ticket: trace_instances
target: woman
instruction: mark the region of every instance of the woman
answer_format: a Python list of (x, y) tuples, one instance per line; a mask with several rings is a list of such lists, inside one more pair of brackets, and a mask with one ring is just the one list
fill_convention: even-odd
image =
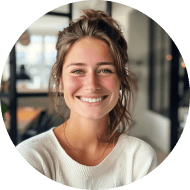
[(61, 106), (58, 103), (64, 99), (67, 105), (70, 109), (70, 118), (61, 125), (23, 142), (17, 146), (18, 150), (29, 163), (40, 172), (46, 176), (58, 182), (72, 187), (84, 189), (108, 189), (128, 184), (139, 179), (147, 174), (155, 168), (157, 164), (157, 159), (154, 150), (147, 144), (139, 139), (126, 135), (125, 132), (130, 129), (130, 120), (129, 106), (131, 103), (131, 89), (132, 83), (129, 70), (127, 68), (128, 57), (127, 54), (127, 45), (120, 28), (116, 21), (101, 11), (89, 10), (83, 10), (84, 14), (77, 20), (73, 22), (59, 34), (56, 47), (57, 51), (57, 60), (52, 69), (50, 80), (50, 94), (60, 115)]

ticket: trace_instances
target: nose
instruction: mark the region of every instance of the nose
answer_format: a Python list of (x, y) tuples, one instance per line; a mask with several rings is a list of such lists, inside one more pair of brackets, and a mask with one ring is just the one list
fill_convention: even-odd
[(85, 81), (85, 86), (86, 90), (91, 91), (89, 92), (93, 92), (97, 90), (98, 89), (100, 89), (100, 86), (98, 76), (97, 77), (96, 73), (90, 73), (86, 76)]

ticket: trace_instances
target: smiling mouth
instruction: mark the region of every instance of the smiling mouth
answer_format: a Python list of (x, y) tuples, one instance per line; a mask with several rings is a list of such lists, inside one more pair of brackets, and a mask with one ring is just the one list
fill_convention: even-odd
[[(107, 95), (105, 96), (103, 96), (103, 100), (109, 96)], [(80, 100), (80, 96), (76, 96), (79, 100)]]

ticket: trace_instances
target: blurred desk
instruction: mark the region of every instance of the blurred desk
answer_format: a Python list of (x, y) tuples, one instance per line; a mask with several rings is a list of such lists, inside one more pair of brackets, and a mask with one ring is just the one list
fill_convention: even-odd
[[(30, 123), (34, 121), (43, 110), (45, 110), (45, 108), (37, 108), (37, 109), (30, 107), (21, 107), (17, 109), (17, 125), (18, 133), (20, 134), (24, 134), (28, 127)], [(10, 127), (10, 115), (7, 111), (6, 113), (5, 111), (4, 118), (5, 125), (8, 131), (9, 131)]]
[[(37, 89), (17, 88), (18, 97), (17, 98), (17, 127), (18, 135), (23, 135), (26, 131), (27, 129), (30, 125), (30, 123), (36, 120), (41, 112), (48, 109), (49, 108), (49, 104), (48, 89), (42, 89), (44, 88)], [(7, 111), (3, 116), (5, 125), (7, 130), (8, 131), (9, 131), (11, 127), (10, 124), (10, 113)], [(7, 97), (3, 97), (2, 100), (5, 104), (9, 106), (10, 104), (10, 100), (8, 96)], [(26, 96), (23, 95), (27, 94), (26, 95)], [(8, 91), (7, 94), (9, 93)]]

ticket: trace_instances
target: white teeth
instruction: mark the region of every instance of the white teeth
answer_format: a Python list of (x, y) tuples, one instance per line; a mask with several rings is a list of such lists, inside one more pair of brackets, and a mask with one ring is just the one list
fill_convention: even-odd
[(94, 99), (86, 98), (79, 98), (82, 100), (88, 102), (99, 102), (103, 100), (103, 97)]

